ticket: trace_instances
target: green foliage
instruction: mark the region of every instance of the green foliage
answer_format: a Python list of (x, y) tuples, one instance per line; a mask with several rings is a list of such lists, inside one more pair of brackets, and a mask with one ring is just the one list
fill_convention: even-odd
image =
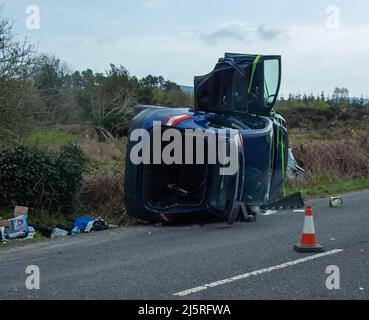
[(68, 65), (53, 55), (39, 54), (34, 58), (31, 70), (31, 75), (35, 89), (37, 90), (37, 94), (42, 111), (39, 115), (39, 120), (46, 121), (52, 123), (59, 123), (68, 124), (73, 123), (78, 120), (78, 109), (73, 91), (71, 73)]
[(66, 226), (67, 226), (71, 225), (73, 218), (73, 216), (71, 216), (59, 213), (51, 213), (41, 210), (32, 210), (28, 219), (28, 222), (31, 224), (43, 225), (50, 228), (54, 228), (58, 224), (62, 224)]
[(21, 41), (16, 39), (11, 22), (0, 15), (0, 58), (0, 91), (0, 142), (19, 142), (31, 132), (34, 127), (47, 127), (51, 125), (59, 125), (83, 123), (88, 123), (99, 138), (124, 137), (128, 132), (133, 114), (133, 108), (138, 103), (142, 104), (161, 105), (175, 107), (193, 106), (192, 97), (181, 90), (179, 85), (160, 76), (149, 75), (141, 79), (131, 75), (126, 68), (112, 64), (105, 73), (95, 73), (89, 69), (81, 71), (72, 71), (68, 65), (52, 54), (37, 53), (27, 40)]
[(32, 63), (32, 53), (34, 48), (25, 40), (20, 42), (13, 31), (12, 24), (9, 20), (2, 18), (0, 9), (0, 139), (3, 141), (14, 141), (20, 136), (26, 133), (32, 125), (34, 119), (39, 110), (35, 95), (35, 90), (29, 78), (30, 74), (30, 67)]
[(25, 205), (34, 208), (45, 209), (51, 212), (56, 212), (67, 213), (73, 210), (75, 203), (76, 195), (82, 183), (82, 175), (85, 165), (85, 161), (81, 150), (78, 146), (71, 144), (65, 144), (59, 152), (34, 147), (16, 146), (4, 146), (0, 148), (0, 207), (6, 207), (20, 205)]
[(299, 94), (296, 95), (290, 94), (286, 100), (283, 96), (277, 102), (275, 108), (281, 111), (287, 110), (291, 108), (310, 108), (320, 110), (325, 110), (331, 107), (337, 107), (341, 109), (353, 108), (358, 107), (365, 107), (365, 101), (363, 96), (360, 98), (355, 97), (351, 99), (349, 97), (349, 93), (348, 89), (344, 88), (338, 88), (336, 87), (333, 93), (332, 98), (325, 96), (324, 92), (317, 96), (304, 94), (303, 95)]
[(54, 129), (44, 130), (34, 132), (25, 139), (25, 145), (53, 148), (54, 149), (59, 148), (67, 143), (71, 143), (76, 142), (80, 139), (79, 135), (62, 132)]
[(172, 106), (181, 107), (188, 107), (193, 105), (193, 97), (190, 95), (185, 93), (179, 89), (172, 89), (167, 92), (166, 99), (167, 99), (164, 104)]
[[(19, 142), (31, 132), (34, 127), (40, 128), (58, 124), (58, 125), (88, 123), (99, 138), (124, 137), (128, 132), (133, 114), (133, 108), (137, 103), (177, 107), (192, 106), (192, 97), (182, 92), (178, 84), (159, 76), (149, 75), (141, 79), (131, 75), (126, 68), (112, 64), (105, 73), (95, 73), (89, 69), (81, 71), (72, 71), (68, 65), (52, 54), (37, 53), (31, 45), (26, 40), (22, 42), (16, 39), (11, 22), (0, 16), (0, 58), (0, 91), (0, 142)], [(37, 139), (44, 139), (40, 135)]]
[(90, 123), (92, 127), (99, 137), (107, 137), (110, 135), (117, 137), (123, 136), (127, 134), (130, 126), (130, 122), (133, 116), (133, 108), (137, 103), (155, 105), (162, 105), (179, 107), (192, 106), (193, 104), (191, 96), (183, 92), (177, 84), (163, 78), (150, 75), (140, 80), (133, 76), (122, 66), (116, 66), (112, 63), (109, 70), (104, 73), (95, 73), (91, 70), (82, 71), (82, 73), (76, 72), (72, 74), (72, 81), (77, 102), (81, 112), (81, 119)]
[(36, 115), (40, 113), (40, 108), (38, 104), (38, 99), (36, 95), (36, 91), (28, 80), (16, 79), (8, 79), (0, 77), (0, 141), (5, 141), (12, 142), (28, 134), (36, 122)]
[(292, 194), (296, 192), (301, 192), (305, 198), (313, 198), (327, 196), (333, 196), (343, 192), (348, 192), (369, 189), (369, 179), (361, 179), (345, 180), (331, 181), (324, 178), (319, 177), (314, 180), (314, 182), (308, 185), (303, 185), (299, 186), (295, 184), (293, 185), (287, 186), (286, 190), (288, 195)]

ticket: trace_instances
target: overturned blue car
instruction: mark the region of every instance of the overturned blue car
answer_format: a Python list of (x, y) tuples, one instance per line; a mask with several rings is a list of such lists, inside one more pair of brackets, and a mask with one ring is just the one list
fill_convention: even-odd
[(288, 139), (285, 119), (273, 109), (277, 99), (281, 81), (281, 57), (227, 53), (216, 65), (213, 71), (206, 75), (195, 77), (194, 82), (195, 108), (175, 108), (152, 106), (137, 106), (138, 113), (132, 121), (127, 148), (125, 175), (125, 202), (127, 214), (149, 222), (167, 222), (180, 223), (190, 221), (204, 221), (213, 217), (233, 223), (238, 219), (251, 221), (262, 208), (283, 198), (284, 179), (289, 154)]

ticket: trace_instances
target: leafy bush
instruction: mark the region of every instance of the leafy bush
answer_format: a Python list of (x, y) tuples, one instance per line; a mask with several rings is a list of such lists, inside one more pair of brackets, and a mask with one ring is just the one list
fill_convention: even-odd
[(45, 209), (51, 212), (56, 212), (67, 213), (72, 211), (75, 205), (76, 195), (82, 184), (82, 175), (85, 165), (85, 161), (81, 149), (77, 146), (73, 144), (66, 144), (58, 152), (34, 147), (16, 146), (4, 146), (0, 147), (0, 206), (4, 206), (25, 205), (34, 208)]

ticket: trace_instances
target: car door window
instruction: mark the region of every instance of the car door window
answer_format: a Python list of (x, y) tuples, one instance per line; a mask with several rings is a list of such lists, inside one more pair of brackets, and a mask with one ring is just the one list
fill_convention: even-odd
[(268, 59), (264, 60), (264, 96), (266, 103), (267, 107), (273, 107), (277, 98), (279, 88), (280, 78), (280, 63), (279, 59), (275, 58), (276, 59)]

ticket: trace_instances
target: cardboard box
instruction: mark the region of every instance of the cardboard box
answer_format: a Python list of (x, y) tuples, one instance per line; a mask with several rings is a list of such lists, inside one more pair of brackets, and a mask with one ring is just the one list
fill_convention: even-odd
[[(20, 216), (24, 216), (28, 217), (29, 213), (29, 208), (27, 207), (20, 206), (16, 206), (13, 213), (13, 217), (15, 218)], [(0, 227), (11, 228), (12, 226), (12, 219), (0, 219)]]
[(27, 207), (20, 206), (16, 206), (14, 210), (14, 214), (13, 215), (14, 217), (21, 216), (23, 215), (28, 217), (29, 208)]
[(27, 216), (23, 215), (15, 217), (14, 218), (9, 220), (11, 227), (12, 230), (19, 232), (19, 231), (28, 232), (28, 229)]
[(10, 228), (11, 226), (11, 222), (8, 220), (0, 220), (0, 227), (5, 227), (6, 229), (6, 227)]

